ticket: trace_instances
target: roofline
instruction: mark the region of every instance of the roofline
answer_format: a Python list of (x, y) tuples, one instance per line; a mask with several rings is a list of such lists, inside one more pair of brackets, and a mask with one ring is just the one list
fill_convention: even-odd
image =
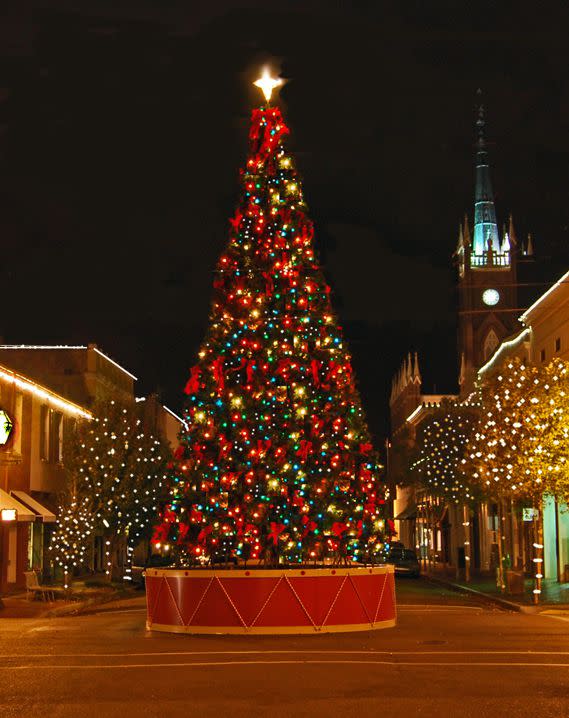
[(165, 410), (171, 415), (182, 425), (186, 428), (188, 427), (188, 426), (187, 422), (168, 407), (166, 405), (162, 405)]
[(92, 414), (78, 405), (63, 398), (54, 392), (0, 364), (0, 379), (5, 379), (19, 388), (36, 396), (43, 399), (66, 412), (80, 417), (89, 420), (93, 418)]
[[(27, 345), (23, 344), (19, 345), (13, 345), (6, 344), (0, 345), (0, 349), (27, 350), (88, 350), (90, 347), (86, 345)], [(138, 381), (137, 377), (130, 372), (95, 346), (92, 346), (93, 350), (135, 381)]]
[(29, 345), (23, 344), (17, 345), (5, 344), (1, 344), (0, 349), (32, 349), (36, 350), (45, 349), (86, 349), (89, 348), (85, 345)]
[(137, 377), (135, 376), (119, 364), (104, 353), (95, 346), (93, 350), (105, 359), (107, 360), (135, 381), (137, 381)]
[(563, 284), (567, 284), (569, 281), (569, 270), (543, 294), (519, 317), (519, 321), (527, 325), (527, 321), (530, 313), (548, 297), (552, 293), (559, 287)]
[(478, 370), (477, 375), (479, 377), (492, 367), (498, 359), (503, 349), (511, 347), (521, 343), (531, 332), (531, 327), (526, 327), (519, 332), (516, 336), (509, 340), (502, 342), (498, 347), (490, 359)]
[[(406, 423), (413, 423), (415, 419), (419, 416), (421, 412), (440, 407), (443, 400), (454, 400), (458, 399), (458, 395), (450, 394), (443, 394), (441, 395), (431, 395), (433, 398), (438, 396), (438, 399), (431, 401), (422, 401), (406, 419)], [(430, 395), (425, 395), (424, 399), (426, 399)]]

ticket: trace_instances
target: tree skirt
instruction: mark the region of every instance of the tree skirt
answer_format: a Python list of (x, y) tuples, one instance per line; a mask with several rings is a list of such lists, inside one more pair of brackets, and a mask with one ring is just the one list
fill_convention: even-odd
[(197, 634), (288, 634), (363, 631), (395, 626), (396, 609), (393, 566), (386, 565), (376, 567), (260, 570), (150, 569), (146, 570), (147, 626), (149, 630)]

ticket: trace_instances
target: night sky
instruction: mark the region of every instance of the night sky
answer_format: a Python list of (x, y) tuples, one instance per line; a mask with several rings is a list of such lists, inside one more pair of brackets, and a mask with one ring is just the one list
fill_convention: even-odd
[(227, 240), (228, 223), (239, 191), (238, 170), (245, 158), (249, 113), (260, 97), (251, 83), (267, 60), (289, 80), (279, 98), (292, 132), (289, 145), (297, 157), (322, 263), (353, 353), (366, 411), (377, 437), (385, 432), (390, 377), (408, 350), (419, 350), (427, 392), (456, 388), (455, 277), (451, 258), (461, 217), (473, 211), (475, 90), (483, 88), (499, 224), (513, 212), (519, 239), (533, 233), (537, 257), (528, 292), (537, 295), (569, 265), (569, 8), (564, 3), (538, 11), (535, 3), (475, 3), (359, 0), (227, 2), (223, 1), (79, 2), (16, 3), (0, 20), (0, 269), (4, 308), (0, 333), (7, 343), (95, 343), (140, 378), (138, 394), (159, 390), (169, 407), (180, 409), (184, 385), (207, 324), (213, 267)]

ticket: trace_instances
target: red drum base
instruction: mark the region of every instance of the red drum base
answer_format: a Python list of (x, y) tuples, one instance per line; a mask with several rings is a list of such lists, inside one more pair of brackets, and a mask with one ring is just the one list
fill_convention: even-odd
[(150, 569), (146, 570), (147, 624), (148, 630), (195, 634), (291, 634), (363, 631), (392, 627), (396, 621), (396, 609), (393, 565), (373, 567), (305, 569), (241, 570), (221, 569), (217, 570), (195, 569), (182, 570)]

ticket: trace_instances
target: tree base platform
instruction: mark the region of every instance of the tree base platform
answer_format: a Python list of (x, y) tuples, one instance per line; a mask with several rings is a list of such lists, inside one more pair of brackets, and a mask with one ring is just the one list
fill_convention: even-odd
[(395, 626), (396, 608), (393, 565), (383, 565), (375, 567), (272, 569), (150, 569), (146, 570), (147, 626), (148, 630), (194, 634), (312, 634), (376, 630)]

